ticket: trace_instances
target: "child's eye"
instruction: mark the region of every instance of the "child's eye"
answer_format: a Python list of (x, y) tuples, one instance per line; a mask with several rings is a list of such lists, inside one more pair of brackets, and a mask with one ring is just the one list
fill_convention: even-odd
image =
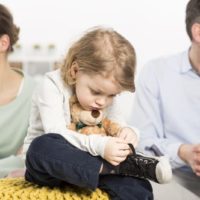
[(100, 92), (94, 91), (96, 90), (91, 90), (91, 93), (94, 95), (100, 95)]
[(109, 97), (112, 98), (116, 97), (116, 95), (112, 94), (114, 95), (110, 95)]

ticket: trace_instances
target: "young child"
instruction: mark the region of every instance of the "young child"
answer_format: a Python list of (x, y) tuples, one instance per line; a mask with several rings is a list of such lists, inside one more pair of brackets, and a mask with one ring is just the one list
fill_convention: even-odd
[[(107, 191), (110, 195), (112, 199), (153, 199), (152, 190), (148, 181), (144, 179), (138, 179), (134, 177), (148, 178), (160, 183), (167, 182), (171, 177), (171, 170), (168, 163), (164, 159), (149, 158), (133, 154), (129, 146), (136, 146), (139, 136), (137, 130), (127, 125), (122, 118), (117, 101), (115, 97), (124, 90), (134, 91), (134, 79), (136, 60), (134, 48), (125, 38), (115, 31), (111, 29), (99, 28), (95, 28), (84, 35), (76, 42), (72, 46), (69, 50), (64, 63), (61, 69), (47, 73), (42, 84), (33, 97), (32, 113), (30, 119), (30, 125), (24, 146), (24, 152), (27, 151), (26, 160), (26, 171), (25, 176), (26, 180), (42, 185), (53, 186), (59, 186), (64, 183), (67, 183), (83, 187), (94, 189), (98, 187)], [(103, 136), (94, 134), (86, 136), (66, 128), (70, 123), (69, 98), (75, 94), (82, 107), (87, 110), (96, 110), (108, 108), (109, 118), (117, 122), (123, 127), (116, 137)], [(123, 184), (123, 190), (120, 188)]]

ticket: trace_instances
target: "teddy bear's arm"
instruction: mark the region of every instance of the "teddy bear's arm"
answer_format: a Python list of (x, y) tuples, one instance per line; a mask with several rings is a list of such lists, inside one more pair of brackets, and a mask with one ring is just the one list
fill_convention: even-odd
[(76, 127), (75, 123), (71, 123), (67, 128), (71, 130), (76, 131)]
[(103, 128), (104, 128), (107, 134), (108, 135), (112, 136), (116, 136), (119, 131), (120, 131), (121, 127), (118, 123), (114, 122), (107, 118), (105, 118), (102, 123), (103, 124)]

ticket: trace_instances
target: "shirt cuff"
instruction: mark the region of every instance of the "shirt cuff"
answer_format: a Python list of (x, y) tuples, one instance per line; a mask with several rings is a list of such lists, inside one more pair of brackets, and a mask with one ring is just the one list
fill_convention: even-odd
[(178, 155), (178, 153), (179, 149), (182, 144), (183, 143), (171, 143), (173, 144), (169, 144), (167, 148), (167, 153), (169, 156), (170, 162), (172, 166), (172, 168), (178, 168), (186, 165), (186, 164)]
[(103, 158), (104, 158), (105, 148), (106, 144), (111, 137), (109, 136), (102, 136), (101, 139), (100, 137), (98, 142), (97, 140), (96, 147), (96, 153), (102, 157)]

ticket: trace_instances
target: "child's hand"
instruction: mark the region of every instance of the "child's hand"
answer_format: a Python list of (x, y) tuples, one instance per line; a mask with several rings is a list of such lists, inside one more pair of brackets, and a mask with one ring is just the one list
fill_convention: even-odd
[(104, 159), (110, 163), (111, 164), (115, 166), (119, 165), (122, 161), (124, 161), (130, 152), (130, 149), (127, 142), (121, 138), (111, 137), (106, 144), (104, 154)]
[(136, 134), (131, 128), (125, 127), (121, 129), (117, 135), (117, 137), (122, 139), (126, 141), (128, 143), (134, 144), (132, 145), (135, 147), (136, 147), (138, 143), (138, 138)]

